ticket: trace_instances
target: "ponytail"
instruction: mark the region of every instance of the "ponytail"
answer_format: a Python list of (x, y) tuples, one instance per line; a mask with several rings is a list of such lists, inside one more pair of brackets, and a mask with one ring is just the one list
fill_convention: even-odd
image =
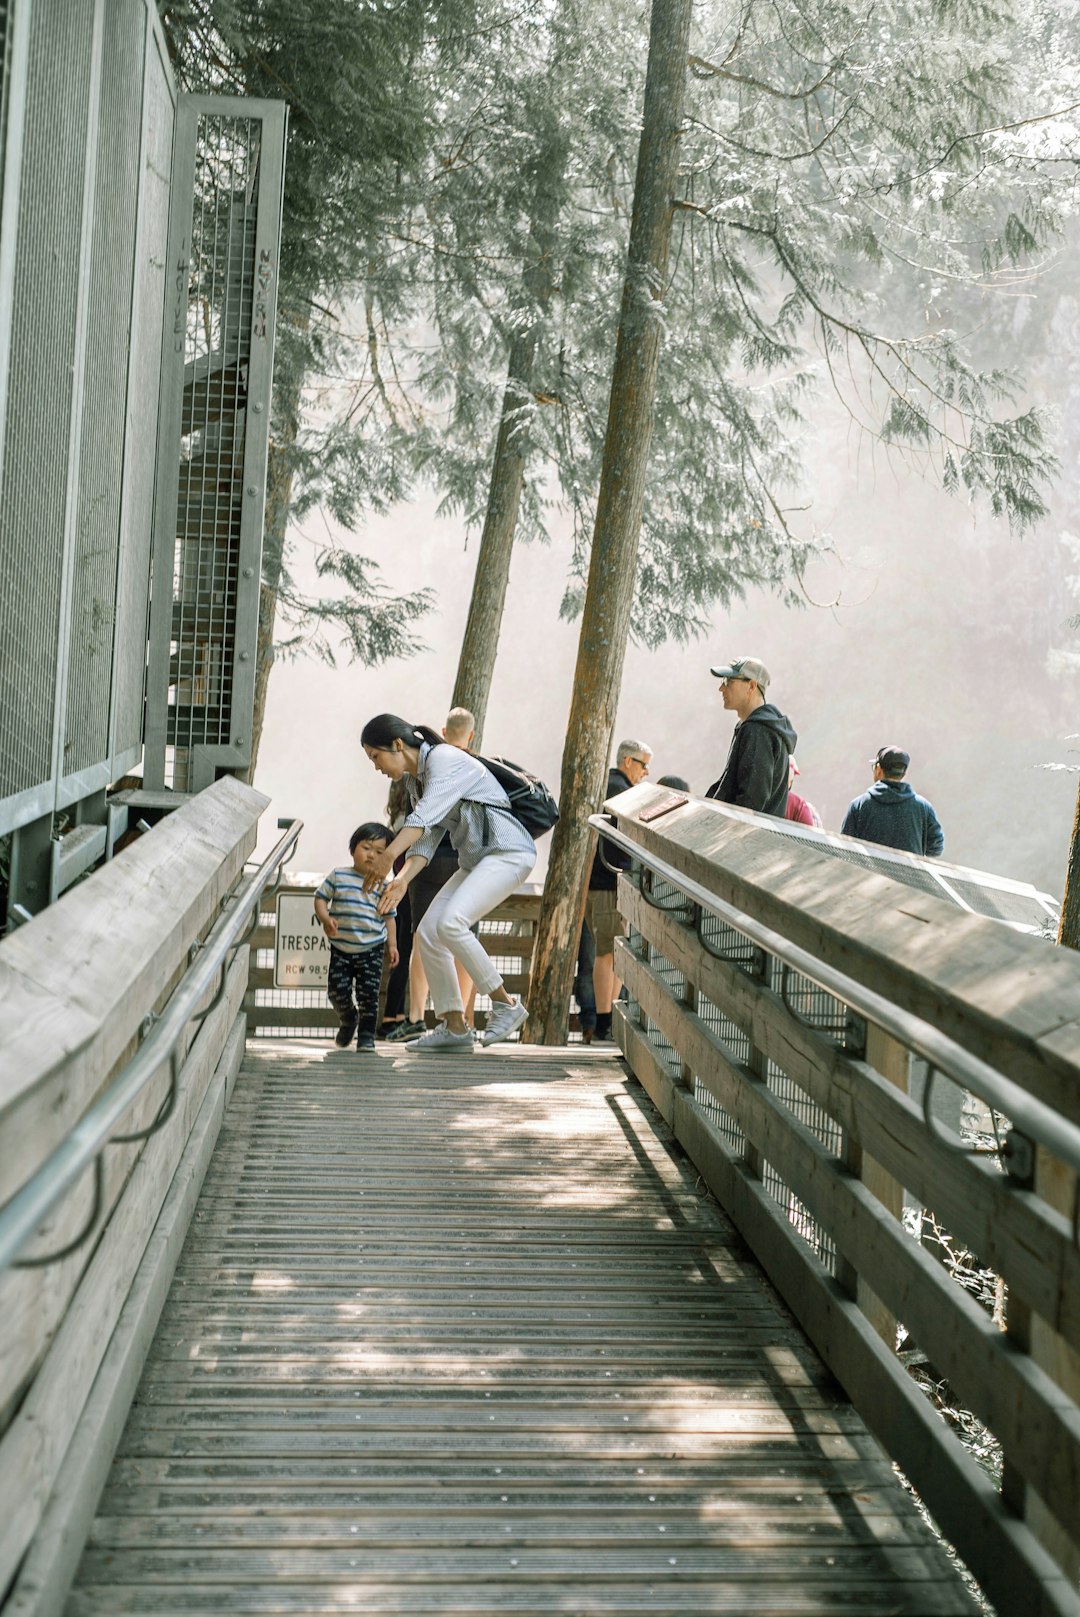
[(396, 715), (386, 713), (375, 716), (366, 723), (361, 734), (361, 745), (389, 749), (397, 740), (407, 747), (417, 749), (425, 743), (432, 745), (444, 744), (437, 732), (425, 725), (413, 725)]

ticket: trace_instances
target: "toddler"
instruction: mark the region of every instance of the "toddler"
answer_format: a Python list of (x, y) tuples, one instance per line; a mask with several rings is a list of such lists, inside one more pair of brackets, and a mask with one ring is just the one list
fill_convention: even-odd
[(348, 843), (353, 865), (333, 870), (314, 893), (314, 912), (331, 944), (327, 991), (341, 1022), (334, 1043), (346, 1049), (356, 1032), (358, 1050), (373, 1050), (384, 954), (387, 950), (391, 969), (398, 963), (395, 911), (391, 909), (385, 917), (376, 911), (382, 884), (365, 894), (364, 883), (372, 868), (375, 857), (383, 852), (394, 835), (385, 825), (373, 821), (359, 826)]

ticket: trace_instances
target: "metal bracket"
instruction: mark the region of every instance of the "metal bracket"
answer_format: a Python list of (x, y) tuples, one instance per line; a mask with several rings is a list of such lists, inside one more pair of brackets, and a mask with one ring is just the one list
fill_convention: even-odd
[(129, 1133), (115, 1133), (110, 1136), (109, 1144), (137, 1142), (148, 1138), (160, 1130), (169, 1120), (173, 1114), (178, 1096), (178, 1086), (180, 1066), (180, 1055), (178, 1046), (174, 1045), (169, 1054), (170, 1080), (169, 1089), (151, 1123), (143, 1129)]
[(212, 998), (206, 1006), (200, 1011), (193, 1013), (189, 1020), (189, 1025), (194, 1025), (196, 1029), (200, 1027), (205, 1019), (217, 1008), (224, 995), (229, 966), (232, 964), (231, 959), (226, 959), (221, 965), (219, 982)]
[(605, 852), (605, 840), (602, 833), (598, 837), (597, 853), (604, 868), (617, 876), (621, 874), (625, 875), (630, 867), (626, 866), (618, 866), (611, 863)]
[(99, 1153), (94, 1160), (93, 1197), (90, 1212), (80, 1232), (64, 1247), (43, 1255), (30, 1258), (14, 1259), (11, 1267), (29, 1269), (44, 1267), (61, 1260), (75, 1252), (88, 1239), (94, 1228), (101, 1210), (104, 1193), (104, 1176), (103, 1153)]
[(932, 1091), (937, 1078), (944, 1075), (936, 1065), (928, 1064), (922, 1097), (923, 1120), (930, 1135), (955, 1154), (968, 1157), (989, 1156), (1005, 1162), (1008, 1149), (1008, 1141), (1003, 1141), (1000, 1135), (996, 1111), (990, 1107), (991, 1122), (995, 1138), (995, 1145), (991, 1147), (969, 1146), (956, 1142), (956, 1138), (947, 1134), (937, 1126), (931, 1108)]
[[(685, 895), (680, 893), (676, 895), (676, 902), (667, 902), (655, 896), (653, 888), (653, 873), (646, 867), (641, 867), (639, 874), (639, 890), (643, 899), (653, 908), (666, 913), (680, 913), (689, 916), (696, 907)], [(624, 869), (621, 874), (628, 874)]]
[(749, 958), (743, 957), (730, 950), (718, 948), (707, 938), (704, 932), (705, 912), (701, 906), (695, 904), (694, 927), (697, 939), (703, 949), (710, 957), (735, 966), (743, 970), (750, 976), (761, 979), (764, 977), (767, 958), (765, 951), (747, 940), (746, 946), (750, 951)]
[[(1033, 1186), (1035, 1167), (1035, 1149), (1032, 1140), (1015, 1129), (1010, 1128), (1000, 1149), (1001, 1160), (1010, 1179), (1027, 1188)], [(992, 1110), (991, 1114), (997, 1134), (996, 1117)]]

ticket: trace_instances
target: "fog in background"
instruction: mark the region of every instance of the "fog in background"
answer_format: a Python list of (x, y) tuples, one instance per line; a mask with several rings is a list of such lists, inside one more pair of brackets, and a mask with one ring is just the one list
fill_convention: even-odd
[[(708, 665), (738, 655), (760, 656), (772, 673), (769, 698), (789, 715), (799, 735), (800, 792), (817, 806), (828, 829), (837, 831), (850, 798), (871, 785), (870, 758), (885, 743), (911, 752), (910, 783), (934, 803), (945, 830), (945, 859), (1026, 881), (1061, 895), (1078, 777), (1039, 766), (1077, 761), (1079, 675), (1068, 663), (1080, 640), (1064, 621), (1077, 611), (1077, 562), (1061, 538), (1074, 520), (1076, 481), (1069, 416), (1057, 451), (1068, 464), (1047, 522), (1021, 542), (1002, 523), (947, 496), (856, 434), (838, 405), (826, 405), (807, 453), (812, 505), (795, 520), (830, 539), (836, 555), (813, 563), (805, 585), (817, 604), (794, 610), (759, 592), (715, 614), (704, 639), (652, 652), (630, 645), (615, 730), (653, 747), (652, 777), (678, 772), (701, 794), (722, 770), (732, 730)], [(379, 562), (390, 589), (435, 588), (438, 606), (419, 628), (428, 649), (412, 659), (374, 670), (344, 663), (334, 670), (307, 659), (279, 663), (272, 672), (256, 785), (271, 796), (275, 814), (299, 815), (306, 823), (294, 869), (321, 872), (348, 859), (348, 834), (363, 819), (384, 817), (387, 787), (360, 750), (364, 720), (383, 710), (440, 727), (450, 700), (473, 578), (479, 535), (467, 541), (460, 521), (437, 519), (433, 500), (410, 505), (371, 523), (346, 542)], [(555, 522), (551, 546), (518, 546), (514, 559), (483, 745), (538, 772), (557, 794), (579, 627), (558, 619), (569, 553), (569, 527)], [(1070, 398), (1071, 355), (1080, 353), (1077, 300), (1060, 295), (1042, 333), (1050, 358), (1033, 374), (1036, 391), (1059, 401)], [(294, 568), (299, 583), (318, 593), (313, 558), (332, 533), (316, 515), (298, 535)], [(541, 843), (540, 879), (550, 838)]]

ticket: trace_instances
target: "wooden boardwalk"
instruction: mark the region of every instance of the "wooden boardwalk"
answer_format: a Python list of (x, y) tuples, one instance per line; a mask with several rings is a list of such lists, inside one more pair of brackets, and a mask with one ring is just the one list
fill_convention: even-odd
[(463, 1057), (365, 1056), (302, 1044), (250, 1046), (183, 1256), (68, 1606), (69, 1617), (130, 1613), (389, 1614), (747, 1614), (755, 1617), (967, 1613), (974, 1607), (872, 1439), (826, 1375), (712, 1202), (668, 1149), (648, 1102), (611, 1053), (506, 1048)]

